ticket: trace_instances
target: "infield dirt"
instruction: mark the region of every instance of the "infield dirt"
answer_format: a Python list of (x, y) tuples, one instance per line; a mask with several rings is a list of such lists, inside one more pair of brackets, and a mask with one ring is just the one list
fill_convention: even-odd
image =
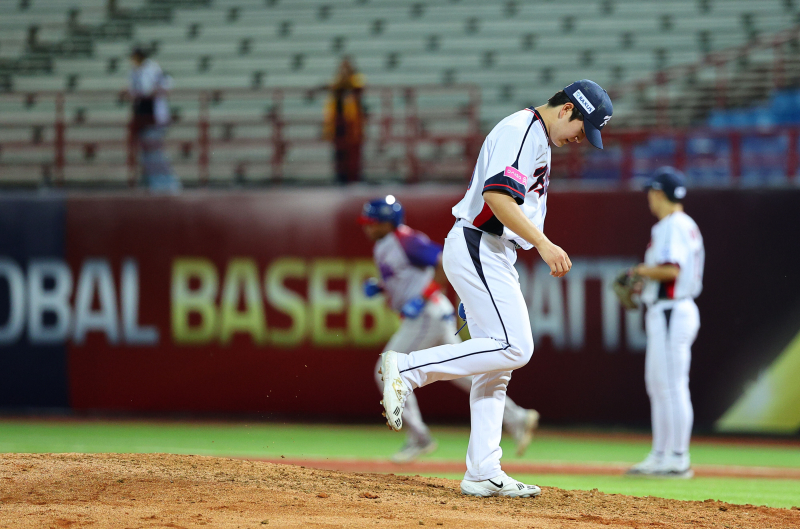
[(725, 504), (717, 501), (689, 502), (649, 497), (641, 498), (590, 491), (568, 491), (544, 486), (542, 495), (535, 499), (481, 499), (461, 496), (457, 480), (377, 474), (349, 473), (235, 459), (157, 454), (3, 454), (0, 458), (0, 527), (112, 527), (116, 528), (193, 527), (390, 527), (433, 526), (451, 527), (568, 528), (648, 527), (800, 528), (800, 510)]

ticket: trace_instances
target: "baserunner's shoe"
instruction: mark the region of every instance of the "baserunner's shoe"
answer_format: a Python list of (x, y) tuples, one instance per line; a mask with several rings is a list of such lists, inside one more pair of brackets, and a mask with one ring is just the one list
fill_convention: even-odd
[(491, 497), (495, 496), (512, 497), (535, 497), (541, 495), (541, 490), (538, 486), (524, 484), (503, 473), (493, 478), (481, 481), (473, 481), (461, 480), (461, 486), (462, 494), (480, 497)]
[(525, 410), (525, 414), (520, 422), (509, 430), (516, 444), (516, 456), (522, 456), (533, 439), (534, 432), (538, 427), (540, 415), (536, 410)]
[(631, 467), (625, 474), (629, 476), (656, 476), (663, 466), (663, 455), (651, 452), (643, 461)]
[(387, 420), (387, 424), (392, 430), (399, 431), (402, 427), (402, 414), (406, 397), (410, 391), (402, 380), (397, 364), (397, 352), (393, 351), (387, 351), (381, 354), (381, 367), (378, 369), (384, 383), (383, 390), (383, 399), (381, 403), (385, 410), (383, 414)]
[(399, 464), (411, 462), (423, 456), (434, 452), (438, 447), (437, 442), (430, 437), (427, 441), (419, 442), (409, 439), (401, 449), (391, 457), (391, 461)]
[(684, 454), (669, 454), (665, 456), (661, 465), (657, 470), (655, 475), (659, 477), (681, 479), (690, 479), (695, 475), (691, 467), (689, 453)]

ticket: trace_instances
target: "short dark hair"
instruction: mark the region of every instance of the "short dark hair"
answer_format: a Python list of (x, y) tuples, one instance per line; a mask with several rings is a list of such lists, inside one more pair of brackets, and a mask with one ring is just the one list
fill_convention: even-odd
[(570, 117), (570, 121), (574, 120), (578, 120), (583, 121), (584, 117), (563, 89), (552, 96), (548, 101), (548, 106), (552, 107), (556, 107), (561, 106), (567, 103), (573, 103), (573, 107), (572, 112)]
[(140, 46), (136, 46), (131, 50), (130, 57), (136, 57), (140, 60), (144, 60), (148, 57), (148, 53), (146, 49), (145, 48)]

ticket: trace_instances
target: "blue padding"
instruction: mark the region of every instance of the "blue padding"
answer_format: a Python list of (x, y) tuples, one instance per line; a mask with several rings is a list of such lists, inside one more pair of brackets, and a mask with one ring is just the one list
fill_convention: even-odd
[[(0, 408), (20, 410), (30, 408), (64, 408), (69, 407), (66, 344), (42, 345), (31, 345), (26, 331), (13, 343), (0, 345)], [(58, 195), (51, 198), (13, 195), (0, 195), (0, 259), (14, 263), (26, 278), (29, 260), (39, 258), (53, 258), (63, 260), (65, 256), (65, 230), (66, 208), (65, 200)], [(9, 282), (3, 276), (0, 280), (0, 329), (8, 324), (10, 309)], [(27, 313), (25, 326), (27, 330)]]

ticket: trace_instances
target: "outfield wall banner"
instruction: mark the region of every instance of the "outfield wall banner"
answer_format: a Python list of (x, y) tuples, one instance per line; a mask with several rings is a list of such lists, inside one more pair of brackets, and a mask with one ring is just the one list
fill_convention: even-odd
[[(380, 422), (379, 396), (372, 375), (377, 356), (400, 321), (379, 298), (365, 299), (361, 283), (375, 273), (369, 244), (355, 221), (363, 202), (379, 193), (377, 188), (187, 193), (176, 196), (124, 195), (0, 196), (0, 383), (0, 408), (70, 408), (77, 411), (254, 415)], [(550, 192), (545, 232), (569, 253), (574, 269), (563, 279), (550, 278), (536, 251), (520, 251), (517, 265), (537, 348), (529, 365), (515, 372), (508, 392), (520, 405), (537, 408), (550, 422), (643, 425), (649, 422), (649, 404), (644, 387), (644, 336), (641, 311), (623, 312), (609, 286), (619, 270), (641, 261), (654, 219), (649, 213), (644, 192)], [(768, 374), (782, 366), (796, 367), (794, 339), (800, 329), (800, 190), (699, 190), (690, 192), (685, 205), (704, 235), (707, 252), (705, 290), (698, 300), (702, 327), (693, 351), (691, 385), (698, 427), (766, 431), (798, 431), (800, 415), (775, 412), (776, 421), (760, 420), (764, 397), (774, 409), (790, 408), (796, 396), (782, 377)], [(393, 189), (406, 208), (408, 224), (441, 242), (454, 222), (449, 210), (464, 190), (452, 187)], [(433, 420), (464, 420), (468, 415), (468, 395), (443, 382), (418, 391), (424, 415)]]

